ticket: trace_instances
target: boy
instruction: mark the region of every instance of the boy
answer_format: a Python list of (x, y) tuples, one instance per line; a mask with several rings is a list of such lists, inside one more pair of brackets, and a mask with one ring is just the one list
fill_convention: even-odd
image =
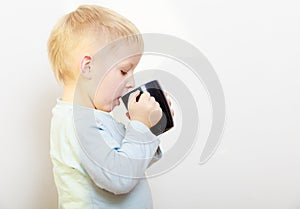
[(162, 111), (155, 99), (147, 93), (142, 94), (136, 103), (136, 98), (140, 92), (135, 92), (130, 95), (127, 115), (130, 120), (126, 129), (109, 114), (115, 106), (120, 104), (120, 97), (126, 93), (129, 89), (134, 87), (133, 71), (139, 61), (142, 51), (142, 41), (137, 28), (129, 21), (115, 12), (99, 6), (80, 6), (75, 11), (68, 14), (59, 21), (52, 31), (48, 43), (48, 52), (50, 62), (57, 80), (63, 83), (63, 92), (52, 112), (53, 116), (51, 123), (51, 148), (50, 152), (55, 182), (58, 192), (60, 209), (152, 209), (152, 203), (150, 190), (147, 182), (144, 177), (145, 170), (155, 161), (161, 157), (158, 138), (148, 129), (156, 124), (162, 116)]

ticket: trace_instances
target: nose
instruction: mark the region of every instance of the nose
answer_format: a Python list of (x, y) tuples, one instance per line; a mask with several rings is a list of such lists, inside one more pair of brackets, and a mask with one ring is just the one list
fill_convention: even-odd
[(134, 88), (135, 86), (135, 82), (134, 77), (135, 76), (131, 75), (127, 78), (127, 81), (126, 88), (131, 89), (129, 88)]

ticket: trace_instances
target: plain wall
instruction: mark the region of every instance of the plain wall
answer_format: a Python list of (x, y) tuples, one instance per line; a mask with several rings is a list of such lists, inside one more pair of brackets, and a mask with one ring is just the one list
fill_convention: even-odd
[(220, 145), (214, 156), (205, 165), (199, 165), (200, 154), (209, 130), (210, 112), (208, 98), (203, 89), (195, 84), (194, 88), (199, 88), (200, 93), (196, 99), (203, 106), (199, 112), (201, 122), (200, 137), (190, 153), (177, 167), (165, 174), (150, 180), (155, 208), (220, 209), (300, 209), (300, 203), (300, 99), (299, 95), (300, 83), (300, 53), (299, 4), (296, 0), (276, 1), (267, 0), (241, 1), (234, 0), (174, 1), (169, 0), (135, 1), (88, 1), (62, 0), (43, 1), (30, 0), (26, 1), (10, 1), (3, 3), (0, 10), (1, 34), (0, 38), (1, 54), (0, 89), (2, 97), (1, 103), (0, 180), (0, 209), (57, 209), (57, 196), (52, 174), (52, 167), (49, 156), (49, 131), (51, 110), (60, 94), (60, 88), (56, 83), (47, 61), (46, 44), (51, 29), (60, 16), (75, 9), (79, 4), (90, 3), (106, 6), (126, 16), (140, 28), (141, 32), (165, 33), (179, 37), (195, 45), (210, 61), (218, 75), (224, 89), (226, 102), (226, 128)]

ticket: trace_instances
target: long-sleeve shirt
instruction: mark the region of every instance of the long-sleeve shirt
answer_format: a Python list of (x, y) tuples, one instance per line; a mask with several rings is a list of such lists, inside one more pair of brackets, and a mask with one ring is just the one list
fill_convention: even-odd
[(126, 129), (123, 124), (116, 121), (109, 113), (102, 111), (80, 106), (65, 102), (58, 98), (56, 106), (52, 110), (53, 115), (51, 123), (51, 131), (50, 140), (51, 144), (50, 153), (53, 166), (54, 178), (58, 193), (59, 203), (59, 209), (152, 209), (152, 201), (150, 189), (146, 179), (144, 175), (146, 170), (150, 165), (161, 157), (161, 152), (159, 146), (159, 139), (142, 123), (138, 121), (130, 121)]

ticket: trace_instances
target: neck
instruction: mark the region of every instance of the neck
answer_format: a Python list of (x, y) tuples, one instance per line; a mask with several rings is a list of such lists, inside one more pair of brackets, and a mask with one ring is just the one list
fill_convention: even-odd
[(75, 89), (76, 87), (73, 85), (65, 85), (63, 89), (62, 100), (63, 101), (69, 102), (71, 103), (73, 102)]
[[(65, 85), (63, 89), (62, 100), (63, 101), (64, 101), (77, 104), (83, 106), (91, 108), (95, 108), (93, 102), (88, 94), (85, 91), (81, 90), (85, 88), (81, 86), (77, 86), (79, 85), (77, 82), (77, 85)], [(76, 89), (76, 98), (74, 98), (75, 92)]]

